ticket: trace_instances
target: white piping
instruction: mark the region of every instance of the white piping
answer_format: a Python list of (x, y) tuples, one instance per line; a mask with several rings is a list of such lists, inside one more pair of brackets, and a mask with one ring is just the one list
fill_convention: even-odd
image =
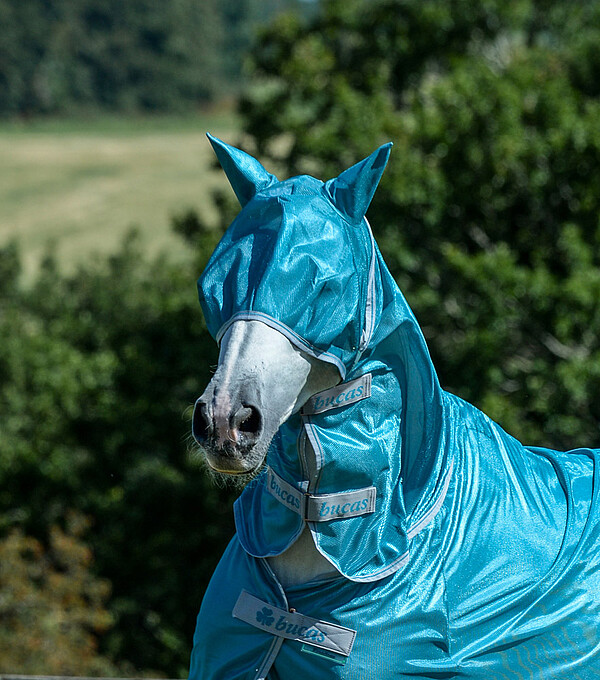
[[(451, 461), (447, 469), (442, 489), (439, 497), (427, 513), (414, 525), (407, 530), (407, 537), (409, 540), (413, 538), (425, 528), (437, 515), (446, 497), (450, 482), (453, 465), (453, 461)], [(368, 582), (378, 580), (390, 575), (408, 563), (410, 556), (408, 550), (384, 570), (368, 576), (369, 577), (356, 577), (350, 578), (350, 580), (360, 582)]]
[(346, 369), (343, 363), (338, 357), (331, 353), (319, 349), (313, 346), (287, 326), (280, 321), (262, 312), (248, 310), (239, 312), (235, 314), (226, 322), (220, 328), (216, 336), (217, 343), (219, 343), (225, 333), (233, 322), (240, 320), (254, 320), (259, 321), (278, 331), (282, 334), (294, 345), (311, 356), (322, 361), (335, 365), (340, 373), (342, 381), (346, 375)]
[(276, 635), (270, 648), (260, 667), (257, 670), (254, 680), (266, 680), (268, 674), (284, 642), (284, 638), (277, 636)]
[(365, 311), (365, 326), (363, 329), (356, 359), (354, 365), (358, 363), (362, 354), (368, 345), (372, 338), (375, 322), (375, 305), (376, 305), (374, 280), (375, 278), (375, 271), (376, 251), (374, 238), (368, 220), (364, 218), (370, 238), (372, 252), (368, 278), (367, 295)]
[(413, 538), (435, 518), (445, 499), (448, 489), (453, 468), (453, 460), (451, 460), (447, 469), (446, 475), (440, 495), (438, 499), (430, 509), (416, 524), (409, 528), (407, 535), (409, 539)]

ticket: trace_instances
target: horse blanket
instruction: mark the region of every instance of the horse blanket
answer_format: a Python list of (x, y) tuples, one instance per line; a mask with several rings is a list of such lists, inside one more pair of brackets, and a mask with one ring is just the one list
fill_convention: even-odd
[[(391, 152), (389, 144), (327, 183), (305, 175), (280, 182), (249, 155), (211, 137), (216, 153), (243, 207), (226, 232), (199, 280), (200, 300), (209, 330), (218, 341), (235, 319), (257, 319), (273, 327), (305, 351), (339, 367), (341, 384), (316, 396), (280, 428), (270, 446), (264, 470), (245, 488), (235, 505), (236, 534), (215, 571), (199, 612), (190, 669), (190, 680), (279, 679), (306, 677), (362, 680), (468, 678), (484, 680), (589, 680), (600, 677), (600, 451), (589, 449), (561, 452), (522, 445), (476, 408), (441, 389), (420, 328), (382, 258), (364, 216)], [(308, 525), (318, 550), (338, 569), (339, 577), (282, 589), (265, 558), (283, 553)]]

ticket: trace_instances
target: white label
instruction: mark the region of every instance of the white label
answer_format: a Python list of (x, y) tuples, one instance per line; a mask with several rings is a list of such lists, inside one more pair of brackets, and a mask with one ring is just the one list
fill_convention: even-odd
[(352, 381), (338, 385), (315, 395), (309, 399), (302, 409), (302, 415), (315, 415), (333, 409), (344, 407), (370, 397), (371, 395), (371, 383), (372, 375), (368, 373)]
[(255, 627), (277, 636), (302, 642), (305, 644), (317, 647), (346, 656), (350, 654), (356, 635), (356, 631), (335, 624), (312, 618), (296, 612), (289, 612), (265, 602), (242, 589), (232, 613), (233, 617), (237, 618)]
[(269, 493), (277, 499), (280, 503), (300, 516), (307, 521), (318, 522), (349, 518), (369, 514), (375, 511), (376, 505), (376, 488), (372, 486), (356, 490), (325, 494), (308, 494), (293, 486), (281, 478), (270, 466), (267, 471), (266, 487)]

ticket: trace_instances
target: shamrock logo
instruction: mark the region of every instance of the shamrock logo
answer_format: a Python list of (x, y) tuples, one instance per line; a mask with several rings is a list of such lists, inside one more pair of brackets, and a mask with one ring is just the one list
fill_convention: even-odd
[(262, 607), (264, 608), (256, 613), (256, 618), (259, 623), (266, 626), (270, 626), (273, 623), (274, 619), (273, 615), (273, 611), (267, 607)]

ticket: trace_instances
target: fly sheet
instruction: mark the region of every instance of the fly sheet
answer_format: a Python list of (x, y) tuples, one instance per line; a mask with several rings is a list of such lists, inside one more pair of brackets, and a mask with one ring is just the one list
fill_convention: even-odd
[[(599, 452), (588, 448), (566, 453), (523, 446), (477, 409), (441, 389), (420, 328), (384, 262), (364, 217), (391, 152), (389, 144), (327, 183), (305, 175), (281, 182), (250, 156), (214, 138), (210, 139), (243, 208), (223, 237), (199, 281), (200, 300), (210, 332), (218, 342), (233, 321), (257, 319), (282, 332), (295, 346), (338, 367), (341, 384), (314, 397), (282, 426), (271, 443), (264, 471), (246, 487), (234, 506), (237, 533), (214, 574), (198, 617), (190, 675), (195, 680), (251, 678), (299, 678), (304, 673), (320, 678), (386, 678), (587, 679), (600, 677), (600, 569)], [(283, 589), (264, 558), (283, 553), (308, 525), (318, 550), (338, 569), (340, 578)]]

